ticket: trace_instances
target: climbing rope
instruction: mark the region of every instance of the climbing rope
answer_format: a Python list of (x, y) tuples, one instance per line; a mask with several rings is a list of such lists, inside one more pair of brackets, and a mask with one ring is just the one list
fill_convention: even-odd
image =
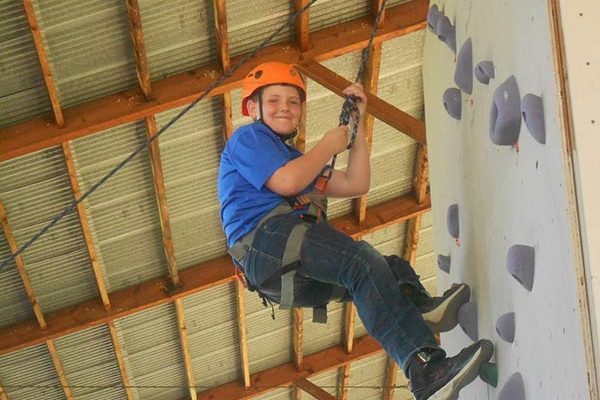
[[(350, 139), (347, 148), (348, 150), (352, 148), (354, 144), (359, 127), (361, 115), (357, 103), (360, 100), (354, 95), (345, 96), (345, 98), (339, 118), (339, 126), (345, 125), (349, 125), (350, 135)], [(366, 64), (368, 60), (373, 41), (377, 31), (385, 6), (386, 0), (382, 0), (373, 25), (367, 47), (363, 50), (355, 83), (363, 81), (366, 69)], [(337, 154), (333, 156), (331, 163), (325, 166), (321, 172), (317, 183), (317, 187), (324, 192), (331, 177), (334, 169), (337, 158)], [(350, 120), (353, 123), (350, 125)]]
[[(258, 45), (253, 51), (246, 55), (235, 65), (229, 71), (225, 71), (223, 75), (209, 86), (201, 95), (189, 104), (159, 130), (145, 141), (90, 188), (78, 199), (72, 201), (69, 205), (15, 252), (6, 256), (0, 265), (0, 272), (7, 268), (18, 256), (22, 254), (34, 243), (60, 221), (75, 210), (77, 206), (93, 193), (109, 179), (128, 164), (131, 160), (144, 150), (161, 135), (210, 93), (238, 70), (271, 42), (285, 28), (289, 26), (318, 0), (312, 0), (303, 7), (295, 12), (275, 31)], [(353, 96), (347, 96), (342, 110), (344, 125), (348, 124), (352, 115), (354, 114), (351, 140), (348, 148), (352, 148), (358, 127), (360, 113), (356, 104), (357, 98)], [(384, 0), (381, 5), (376, 18), (367, 47), (363, 52), (356, 82), (363, 79), (366, 62), (386, 1)], [(335, 162), (336, 156), (334, 156), (329, 173), (330, 178)], [(339, 122), (342, 124), (342, 114)]]

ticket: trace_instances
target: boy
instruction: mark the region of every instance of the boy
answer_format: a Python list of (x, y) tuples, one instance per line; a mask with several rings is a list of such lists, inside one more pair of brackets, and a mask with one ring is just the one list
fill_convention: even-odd
[[(366, 242), (356, 241), (331, 227), (326, 220), (316, 222), (310, 206), (299, 207), (294, 196), (315, 194), (315, 180), (332, 157), (346, 149), (348, 141), (348, 127), (341, 126), (326, 132), (318, 144), (303, 154), (284, 143), (293, 136), (301, 118), (302, 103), (306, 101), (305, 83), (299, 73), (290, 65), (272, 62), (258, 65), (245, 77), (242, 98), (242, 113), (253, 118), (254, 123), (239, 128), (227, 142), (221, 158), (218, 185), (222, 219), (229, 247), (235, 263), (244, 273), (249, 285), (269, 300), (291, 306), (325, 306), (341, 287), (344, 292), (342, 300), (353, 300), (366, 329), (397, 362), (410, 380), (410, 387), (415, 399), (456, 399), (461, 388), (476, 378), (481, 364), (490, 360), (494, 346), (487, 340), (478, 341), (450, 359), (437, 344), (430, 329), (443, 332), (456, 326), (458, 308), (470, 299), (468, 285), (455, 285), (441, 297), (430, 297), (420, 283), (412, 267), (404, 260), (396, 256), (384, 257)], [(333, 170), (325, 195), (336, 197), (352, 197), (367, 193), (370, 182), (369, 154), (363, 133), (359, 128), (355, 142), (349, 153), (347, 171)], [(360, 116), (365, 114), (367, 100), (360, 84), (353, 84), (344, 90), (344, 94), (356, 96)], [(285, 297), (290, 288), (284, 278), (291, 271), (293, 299)]]

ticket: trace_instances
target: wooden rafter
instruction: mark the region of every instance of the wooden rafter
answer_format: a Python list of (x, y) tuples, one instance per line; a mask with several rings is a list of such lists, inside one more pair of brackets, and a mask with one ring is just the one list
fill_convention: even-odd
[(43, 42), (31, 0), (23, 0), (24, 9), (32, 35), (38, 58), (46, 87), (53, 111), (55, 121), (58, 128), (63, 128), (65, 123), (59, 99), (46, 52), (44, 47)]
[[(363, 85), (366, 93), (377, 94), (382, 54), (382, 43), (373, 45), (369, 53)], [(362, 127), (366, 140), (369, 153), (371, 152), (374, 126), (374, 117), (369, 112), (361, 119)], [(360, 224), (363, 223), (366, 216), (367, 198), (366, 194), (354, 200), (354, 210)]]
[(118, 337), (116, 327), (114, 321), (108, 321), (108, 326), (112, 342), (114, 351), (116, 357), (124, 387), (128, 400), (133, 400), (134, 396), (130, 383), (122, 351)]
[[(229, 52), (229, 43), (228, 36), (226, 4), (225, 0), (213, 0), (213, 4), (215, 20), (215, 28), (218, 51), (221, 67), (223, 72), (229, 71), (231, 67), (231, 62)], [(230, 137), (233, 132), (232, 109), (231, 95), (229, 91), (223, 92), (221, 101), (223, 113), (223, 136), (225, 141)]]
[(195, 388), (195, 379), (193, 369), (191, 353), (190, 352), (189, 339), (185, 315), (185, 311), (182, 298), (175, 301), (175, 306), (178, 325), (178, 329), (183, 355), (185, 372), (191, 400), (197, 400), (197, 394)]
[(249, 352), (247, 333), (247, 329), (245, 305), (245, 297), (244, 288), (239, 279), (235, 279), (236, 298), (237, 308), (237, 318), (239, 337), (239, 341), (243, 378), (245, 387), (250, 387), (250, 375)]
[[(117, 319), (156, 306), (170, 303), (176, 300), (231, 281), (235, 278), (234, 268), (229, 257), (224, 256), (181, 271), (182, 287), (177, 291), (170, 293), (167, 289), (170, 280), (165, 277), (155, 279), (111, 293), (111, 310), (105, 310), (98, 299), (92, 299), (53, 313), (48, 318), (48, 326), (46, 330), (39, 329), (36, 321), (25, 321), (0, 329), (0, 355), (13, 351), (42, 343), (46, 340), (56, 338)], [(345, 216), (332, 221), (334, 227), (355, 238), (414, 217), (430, 210), (430, 200), (419, 206), (412, 195), (407, 195), (367, 209), (367, 216), (364, 226), (359, 226), (352, 215)]]
[[(105, 283), (104, 275), (100, 266), (97, 255), (90, 227), (83, 202), (77, 205), (77, 211), (82, 232), (88, 253), (94, 274), (100, 297), (104, 306), (107, 311), (110, 307), (110, 302)], [(79, 200), (82, 194), (77, 176), (76, 170), (70, 144), (67, 142), (62, 144), (63, 154), (74, 199)]]
[[(393, 106), (387, 102), (372, 94), (366, 93), (368, 101), (367, 104), (367, 112), (371, 114), (378, 119), (418, 141), (420, 143), (426, 143), (425, 130), (424, 122), (417, 119)], [(314, 60), (300, 62), (298, 68), (307, 76), (340, 96), (344, 96), (343, 91), (351, 82)]]
[[(383, 2), (383, 0), (373, 0), (371, 1), (372, 7), (372, 13), (376, 16), (378, 12), (378, 11), (381, 7), (381, 5)], [(381, 15), (379, 23), (378, 28), (380, 28), (384, 25), (385, 21), (386, 9), (384, 8)]]
[(151, 89), (150, 74), (147, 61), (145, 44), (140, 11), (138, 0), (126, 0), (127, 9), (129, 18), (130, 29), (137, 75), (140, 87), (146, 99), (151, 98)]
[(298, 379), (294, 381), (294, 385), (300, 388), (309, 394), (316, 399), (321, 400), (336, 400), (335, 396), (330, 394), (323, 389), (306, 379)]
[(71, 390), (59, 355), (53, 340), (48, 340), (46, 343), (48, 351), (50, 355), (59, 379), (67, 400), (73, 400), (73, 395)]
[[(20, 276), (24, 288), (35, 315), (37, 323), (42, 330), (47, 329), (47, 323), (37, 299), (36, 295), (26, 270), (22, 256), (20, 255), (15, 257), (14, 261)], [(10, 251), (14, 254), (19, 249), (11, 229), (3, 203), (0, 200), (0, 220), (4, 234), (8, 243)]]
[(340, 389), (339, 396), (340, 400), (348, 400), (349, 389), (350, 377), (350, 364), (346, 364), (340, 368), (339, 373), (339, 382), (340, 380), (339, 389)]
[[(309, 17), (310, 9), (307, 9), (300, 15), (296, 21), (296, 41), (299, 48), (301, 52), (306, 52), (309, 47)], [(296, 13), (306, 7), (310, 0), (295, 0), (295, 7)]]
[[(47, 117), (38, 117), (28, 121), (0, 129), (0, 161), (5, 160), (55, 145), (123, 124), (131, 122), (190, 103), (206, 90), (208, 86), (222, 75), (220, 64), (213, 64), (196, 70), (175, 75), (153, 82), (152, 89), (152, 101), (147, 101), (140, 89), (132, 89), (62, 110), (68, 123), (62, 130), (53, 125), (47, 126)], [(287, 44), (278, 44), (266, 48), (253, 59), (255, 63), (274, 60), (297, 64), (303, 60), (321, 61), (362, 49), (367, 45), (370, 34), (371, 17), (363, 17), (309, 34), (311, 47), (305, 54)], [(386, 9), (386, 24), (378, 32), (375, 38), (375, 44), (426, 28), (425, 27), (429, 0), (415, 0)], [(243, 78), (253, 65), (245, 65), (223, 84), (211, 92), (210, 96), (218, 95), (240, 86)], [(233, 65), (243, 56), (232, 59)], [(370, 104), (375, 105), (371, 99)]]
[(333, 370), (345, 364), (379, 354), (384, 350), (371, 336), (366, 335), (356, 340), (354, 352), (348, 356), (342, 346), (334, 346), (311, 355), (304, 358), (304, 367), (303, 371), (297, 371), (293, 363), (287, 363), (252, 375), (251, 380), (253, 384), (250, 388), (246, 389), (240, 380), (233, 381), (210, 389), (199, 394), (199, 398), (212, 400), (223, 399), (233, 400), (242, 399), (250, 399), (277, 388), (289, 386), (299, 379), (308, 379), (319, 374)]
[(302, 308), (293, 308), (293, 339), (294, 361), (297, 370), (301, 370), (303, 367), (303, 323), (304, 313)]

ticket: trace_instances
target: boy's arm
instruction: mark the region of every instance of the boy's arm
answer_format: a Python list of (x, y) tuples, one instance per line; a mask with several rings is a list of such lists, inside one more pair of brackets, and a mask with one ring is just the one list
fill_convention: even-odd
[(265, 185), (272, 191), (282, 196), (294, 196), (302, 191), (311, 184), (334, 154), (342, 152), (346, 147), (348, 140), (348, 128), (345, 126), (340, 126), (326, 133), (319, 143), (305, 154), (287, 163), (275, 171), (271, 177), (267, 180)]

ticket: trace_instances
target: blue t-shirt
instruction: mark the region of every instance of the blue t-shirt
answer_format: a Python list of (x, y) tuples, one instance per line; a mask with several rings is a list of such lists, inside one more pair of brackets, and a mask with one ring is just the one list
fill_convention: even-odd
[(300, 152), (284, 143), (281, 138), (260, 122), (256, 122), (238, 128), (228, 141), (221, 156), (218, 178), (218, 194), (221, 206), (220, 214), (229, 247), (255, 227), (263, 216), (264, 216), (286, 199), (266, 188), (265, 184), (275, 171), (290, 161), (301, 156)]

